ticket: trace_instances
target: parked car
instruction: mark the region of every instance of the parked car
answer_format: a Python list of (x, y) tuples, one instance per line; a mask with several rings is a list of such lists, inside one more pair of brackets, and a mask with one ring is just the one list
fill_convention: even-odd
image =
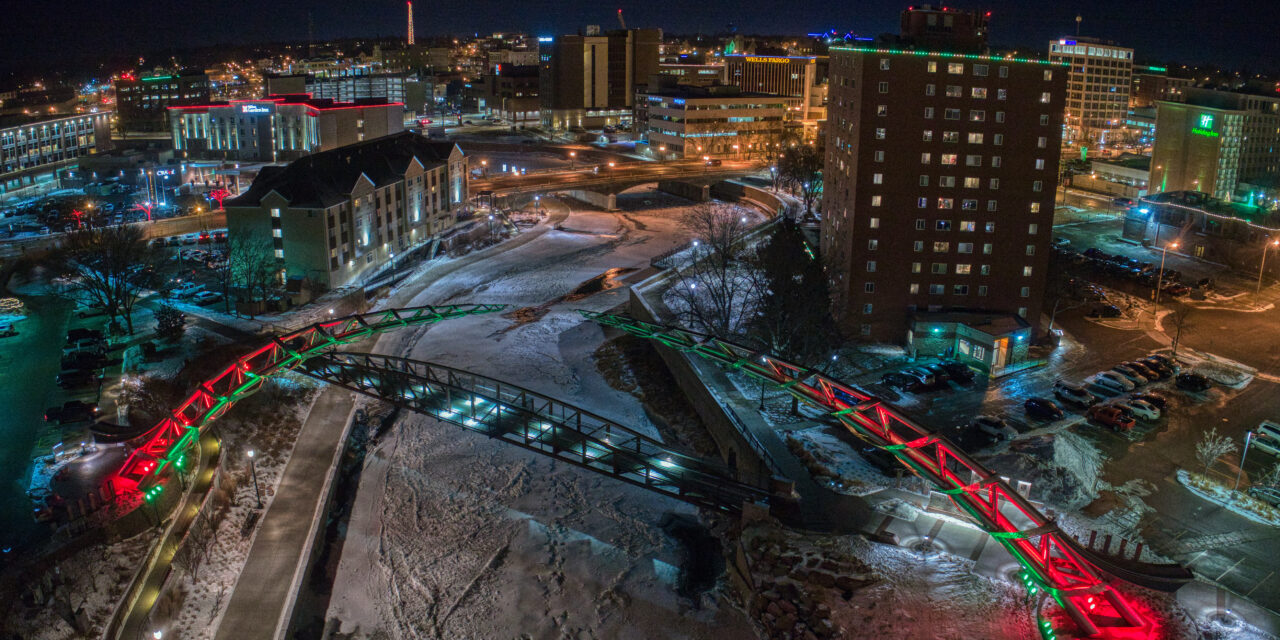
[(939, 365), (948, 375), (951, 379), (963, 384), (972, 382), (975, 378), (975, 374), (973, 370), (966, 365), (958, 362), (944, 362)]
[(881, 384), (893, 388), (903, 390), (915, 390), (920, 384), (919, 380), (913, 377), (900, 372), (888, 372), (881, 377)]
[(1262, 450), (1273, 455), (1280, 455), (1280, 424), (1269, 421), (1263, 421), (1255, 431), (1255, 434), (1252, 440), (1252, 446)]
[(1063, 418), (1065, 414), (1061, 408), (1054, 402), (1048, 398), (1038, 397), (1033, 397), (1025, 401), (1024, 408), (1029, 415), (1038, 418), (1050, 420), (1057, 420)]
[(1123, 364), (1120, 364), (1113, 367), (1110, 371), (1119, 374), (1124, 378), (1130, 381), (1136, 386), (1140, 386), (1144, 385), (1149, 381), (1146, 377), (1137, 371)]
[(1212, 386), (1209, 380), (1205, 377), (1195, 373), (1187, 372), (1178, 374), (1176, 381), (1176, 385), (1181, 389), (1194, 392), (1201, 392), (1207, 390)]
[(192, 296), (191, 301), (195, 304), (202, 306), (208, 306), (220, 302), (222, 299), (222, 295), (211, 291), (202, 290)]
[(99, 410), (97, 404), (74, 400), (65, 403), (60, 407), (55, 406), (45, 410), (44, 419), (48, 422), (55, 422), (62, 424), (93, 420)]
[(1163, 412), (1167, 406), (1167, 400), (1164, 396), (1148, 391), (1147, 392), (1135, 393), (1130, 396), (1131, 400), (1144, 402), (1153, 406)]
[(1125, 392), (1132, 391), (1136, 385), (1121, 375), (1117, 373), (1109, 371), (1102, 371), (1093, 376), (1093, 383), (1103, 388), (1118, 392)]
[(1176, 372), (1180, 370), (1181, 366), (1177, 360), (1169, 356), (1161, 354), (1151, 354), (1142, 360), (1155, 360), (1162, 363)]
[(709, 167), (717, 167), (722, 166), (722, 160), (718, 159), (709, 159), (705, 161), (705, 165)]
[(1153, 421), (1157, 420), (1161, 417), (1161, 413), (1160, 409), (1149, 403), (1141, 399), (1131, 398), (1127, 403), (1132, 409), (1133, 415), (1142, 420)]
[(86, 318), (100, 316), (106, 314), (106, 310), (102, 307), (98, 305), (91, 305), (79, 308), (76, 312), (77, 317), (82, 318)]
[(102, 375), (95, 370), (73, 370), (58, 374), (56, 381), (59, 387), (66, 389), (76, 389), (91, 386), (101, 381)]
[(902, 369), (901, 373), (915, 378), (921, 385), (928, 386), (934, 385), (937, 381), (936, 377), (930, 372), (921, 368), (915, 367)]
[(944, 382), (951, 379), (950, 375), (940, 364), (928, 364), (917, 367), (933, 375), (935, 380), (939, 382)]
[(1165, 285), (1163, 289), (1163, 293), (1172, 297), (1179, 297), (1184, 296), (1191, 292), (1191, 288), (1181, 283), (1172, 283), (1174, 284)]
[(95, 353), (100, 354), (105, 350), (101, 340), (90, 338), (84, 338), (71, 343), (64, 345), (62, 352), (64, 357), (79, 353)]
[(1097, 401), (1097, 397), (1087, 391), (1083, 387), (1062, 381), (1054, 383), (1054, 392), (1055, 396), (1067, 403), (1085, 407), (1092, 405)]
[(1157, 373), (1158, 373), (1161, 379), (1166, 379), (1171, 377), (1176, 374), (1176, 370), (1170, 367), (1162, 361), (1148, 358), (1137, 361)]
[(1247, 491), (1248, 495), (1267, 503), (1274, 507), (1280, 507), (1280, 489), (1264, 486), (1252, 486)]
[(1143, 376), (1150, 381), (1156, 381), (1164, 377), (1154, 369), (1143, 363), (1135, 361), (1127, 361), (1122, 364)]
[(192, 297), (203, 290), (203, 285), (196, 283), (187, 283), (169, 291), (170, 296), (177, 299), (187, 299)]
[(971, 426), (985, 434), (999, 440), (1006, 440), (1011, 439), (1017, 436), (1017, 431), (1008, 425), (1003, 419), (993, 416), (983, 415), (974, 419)]
[(1122, 314), (1120, 309), (1114, 305), (1099, 305), (1090, 312), (1090, 317), (1101, 318), (1116, 318), (1121, 317)]
[(14, 329), (12, 324), (0, 324), (0, 338), (11, 337), (18, 335), (17, 329)]
[(1109, 427), (1117, 431), (1124, 431), (1132, 429), (1135, 425), (1134, 420), (1124, 414), (1122, 410), (1112, 405), (1099, 405), (1090, 408), (1088, 412), (1088, 417), (1094, 421)]
[(101, 341), (104, 336), (102, 331), (85, 328), (75, 328), (67, 331), (67, 342), (72, 343), (82, 339), (92, 338)]
[(82, 369), (96, 369), (102, 367), (105, 363), (105, 358), (101, 353), (83, 352), (78, 352), (62, 358), (61, 363), (61, 367), (63, 371)]

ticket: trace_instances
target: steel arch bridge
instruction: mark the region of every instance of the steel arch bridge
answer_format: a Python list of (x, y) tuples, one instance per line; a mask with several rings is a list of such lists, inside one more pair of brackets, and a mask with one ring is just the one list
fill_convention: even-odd
[[(827, 412), (859, 438), (891, 453), (900, 463), (932, 484), (992, 536), (1023, 566), (1022, 577), (1032, 595), (1041, 589), (1052, 596), (1085, 636), (1112, 638), (1160, 638), (1160, 630), (1109, 582), (1117, 574), (1132, 582), (1159, 589), (1176, 588), (1192, 578), (1190, 572), (1175, 565), (1101, 566), (1107, 559), (1086, 551), (1008, 484), (942, 436), (916, 423), (868, 392), (841, 383), (822, 374), (751, 349), (702, 334), (603, 313), (579, 311), (586, 318), (739, 371), (755, 379), (782, 388), (809, 405)], [(1040, 620), (1041, 635), (1053, 636), (1048, 620)]]
[[(168, 470), (183, 468), (185, 452), (205, 428), (239, 401), (258, 391), (270, 376), (291, 370), (356, 391), (703, 507), (732, 512), (746, 503), (772, 499), (764, 490), (738, 482), (724, 465), (686, 456), (621, 425), (522, 388), (441, 365), (385, 356), (339, 352), (335, 349), (390, 330), (499, 311), (506, 305), (445, 305), (381, 311), (322, 322), (279, 337), (246, 355), (198, 387), (178, 408), (141, 437), (145, 441), (107, 481), (117, 495), (152, 500), (164, 487)], [(910, 420), (869, 393), (769, 355), (704, 335), (609, 314), (581, 311), (585, 318), (723, 365), (782, 388), (808, 404), (827, 411), (854, 434), (892, 453), (902, 464), (947, 495), (1019, 561), (1031, 593), (1042, 589), (1052, 596), (1086, 636), (1114, 638), (1155, 638), (1160, 631), (1110, 584), (1108, 571), (1002, 480), (944, 438)], [(1123, 576), (1140, 584), (1141, 571)]]

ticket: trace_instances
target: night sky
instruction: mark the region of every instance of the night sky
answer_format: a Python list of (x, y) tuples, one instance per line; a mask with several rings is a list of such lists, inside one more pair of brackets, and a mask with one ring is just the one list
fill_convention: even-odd
[[(147, 2), (112, 0), (65, 0), (46, 2), (12, 1), (0, 26), (0, 65), (11, 67), (84, 59), (100, 53), (132, 55), (165, 48), (216, 44), (306, 40), (308, 10), (313, 16), (317, 39), (348, 36), (397, 35), (404, 33), (404, 3), (399, 0), (174, 0)], [(1030, 45), (1043, 50), (1049, 38), (1075, 33), (1074, 15), (1084, 14), (1082, 34), (1107, 38), (1135, 48), (1139, 62), (1215, 63), (1257, 71), (1280, 69), (1280, 2), (1177, 0), (1149, 1), (1082, 0), (1074, 3), (1031, 0), (993, 0), (955, 5), (964, 8), (983, 8), (993, 11), (991, 41), (997, 45)], [(871, 36), (897, 30), (897, 15), (906, 3), (898, 0), (834, 1), (699, 0), (695, 2), (601, 2), (589, 0), (524, 0), (517, 2), (490, 0), (419, 1), (416, 5), (417, 35), (524, 30), (539, 36), (573, 32), (587, 23), (615, 27), (614, 9), (623, 8), (629, 26), (656, 26), (673, 33), (724, 32), (731, 21), (741, 33), (799, 34), (833, 28)]]

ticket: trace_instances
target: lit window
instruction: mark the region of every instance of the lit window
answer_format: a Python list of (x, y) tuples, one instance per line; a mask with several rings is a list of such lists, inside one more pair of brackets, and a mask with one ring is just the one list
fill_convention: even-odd
[(948, 73), (953, 74), (960, 75), (964, 73), (964, 67), (963, 63), (951, 62), (953, 63), (948, 63)]
[(961, 116), (961, 110), (957, 108), (948, 108), (944, 110), (944, 119), (949, 120), (959, 120)]
[(971, 271), (971, 264), (958, 264), (954, 266), (956, 275), (969, 275)]
[(1052, 70), (1045, 70), (1043, 73), (1043, 79), (1046, 81), (1052, 80), (1053, 74)]
[(958, 143), (960, 138), (959, 137), (959, 131), (943, 131), (943, 142), (948, 143)]
[(951, 231), (951, 222), (948, 220), (937, 220), (936, 223), (936, 230), (941, 231)]
[(1040, 103), (1050, 103), (1052, 96), (1050, 92), (1042, 92), (1040, 99)]
[(928, 292), (932, 295), (940, 295), (944, 294), (945, 290), (945, 286), (941, 284), (931, 284)]
[(912, 273), (915, 274), (921, 273), (922, 269), (922, 263), (918, 262), (912, 262)]
[(886, 138), (886, 128), (876, 128), (875, 133), (875, 138), (881, 140)]
[(937, 63), (934, 61), (927, 61), (927, 72), (932, 73), (937, 73)]
[(997, 100), (1007, 100), (1007, 89), (1000, 88), (1002, 89), (997, 89)]
[(972, 132), (967, 134), (968, 143), (973, 144), (982, 144), (984, 139), (984, 133)]
[(997, 134), (993, 134), (993, 144), (997, 146), (1003, 146), (1004, 135), (999, 133), (995, 133)]
[(989, 67), (988, 65), (979, 64), (975, 64), (973, 67), (973, 75), (983, 77), (987, 76)]
[(931, 153), (927, 152), (923, 152), (921, 155), (921, 164), (931, 164)]
[(987, 211), (997, 211), (998, 206), (997, 204), (997, 200), (992, 199), (987, 201)]
[(990, 243), (984, 243), (982, 252), (984, 255), (988, 255), (992, 254), (993, 245)]
[(1000, 168), (1002, 165), (1002, 160), (1001, 156), (992, 156), (990, 166), (993, 168)]
[[(1038, 231), (1038, 223), (1030, 223), (1028, 226), (1028, 235), (1036, 235)], [(1038, 204), (1037, 202), (1032, 204)]]
[(883, 162), (885, 156), (883, 150), (877, 150), (874, 154), (874, 158), (876, 162)]
[(984, 226), (984, 231), (988, 233), (993, 233), (995, 229), (995, 222), (986, 222)]
[(888, 112), (888, 105), (877, 105), (877, 116), (887, 116)]
[(980, 275), (987, 276), (985, 275), (990, 275), (990, 265), (985, 264), (980, 266)]
[(927, 197), (918, 197), (918, 208), (927, 208), (929, 202)]
[(874, 251), (878, 249), (878, 239), (868, 239), (868, 251)]
[(970, 110), (969, 117), (970, 122), (985, 122), (985, 110)]
[(1030, 213), (1040, 213), (1040, 203), (1036, 202), (1030, 203)]
[(274, 250), (275, 257), (279, 259), (283, 259), (284, 255), (283, 254), (283, 249), (278, 248)]
[(946, 188), (951, 188), (955, 186), (955, 176), (939, 176), (939, 186)]
[(1040, 124), (1043, 125), (1048, 125), (1049, 123), (1049, 115), (1047, 114), (1041, 114), (1040, 117)]
[(1033, 189), (1032, 187), (1033, 192), (1041, 192), (1043, 185), (1042, 181), (1033, 181)]
[(873, 306), (870, 302), (863, 305), (863, 314), (871, 314), (873, 310)]
[(963, 221), (960, 223), (959, 230), (962, 232), (974, 232), (976, 229), (976, 221)]
[(931, 273), (937, 275), (944, 275), (947, 273), (947, 269), (948, 265), (945, 263), (931, 263)]
[(935, 95), (936, 91), (936, 84), (927, 84), (925, 92), (927, 96), (931, 96)]
[(933, 130), (923, 130), (922, 133), (922, 140), (926, 142), (932, 141), (933, 137)]
[(995, 123), (1003, 123), (1005, 120), (1005, 115), (1003, 111), (995, 111)]
[(913, 252), (922, 252), (924, 248), (924, 242), (918, 240), (913, 242)]
[(1047, 138), (1043, 136), (1039, 136), (1037, 142), (1037, 148), (1046, 148), (1047, 144)]
[(881, 206), (882, 202), (882, 196), (878, 195), (871, 196), (871, 206), (876, 207)]
[(944, 253), (949, 251), (949, 242), (943, 241), (935, 241), (933, 244), (933, 252)]
[(1022, 272), (1024, 277), (1029, 277), (1033, 274), (1032, 273), (1033, 270), (1031, 266), (1024, 266), (1023, 270)]
[(883, 174), (879, 173), (875, 173), (873, 176), (873, 184), (882, 184), (883, 180)]
[(965, 177), (963, 185), (966, 188), (979, 188), (980, 184), (980, 178), (976, 177)]
[(930, 106), (924, 108), (924, 119), (934, 119), (934, 107)]
[(1035, 255), (1035, 245), (1028, 244), (1030, 245), (1026, 245), (1026, 255), (1031, 256)]
[(282, 229), (278, 228), (276, 228), (271, 231), (274, 238), (282, 238)]
[(974, 244), (967, 242), (958, 243), (958, 253), (965, 254), (971, 254), (973, 251)]
[(909, 286), (909, 294), (915, 295), (919, 293), (919, 283), (911, 283)]
[(941, 165), (956, 165), (958, 158), (958, 154), (941, 154)]
[(977, 99), (987, 99), (987, 89), (983, 87), (971, 87), (971, 97)]
[(970, 155), (966, 155), (966, 166), (974, 167), (978, 167), (982, 166), (982, 155)]
[(871, 217), (869, 220), (869, 226), (874, 229), (879, 228), (880, 224), (880, 217)]
[(867, 272), (876, 272), (876, 261), (868, 261), (866, 264), (866, 268)]
[(938, 209), (953, 209), (954, 200), (951, 198), (938, 198), (937, 203), (938, 205)]
[(963, 87), (956, 85), (947, 85), (945, 91), (946, 97), (951, 97), (956, 98), (963, 97)]
[(881, 58), (879, 62), (881, 70), (890, 70), (890, 59), (886, 58)]
[(1020, 296), (1025, 298), (1030, 296), (1030, 287), (1021, 287), (1020, 292)]
[(921, 174), (919, 178), (919, 186), (928, 186), (929, 182), (929, 176)]

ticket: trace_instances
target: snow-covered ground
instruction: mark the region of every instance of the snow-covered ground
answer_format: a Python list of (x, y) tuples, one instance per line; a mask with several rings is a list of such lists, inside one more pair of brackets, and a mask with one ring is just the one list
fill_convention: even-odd
[[(407, 416), (372, 452), (363, 473), (327, 616), (340, 621), (340, 631), (360, 637), (464, 637), (739, 638), (753, 635), (746, 616), (719, 597), (703, 597), (697, 610), (676, 595), (680, 547), (659, 527), (665, 513), (695, 514), (688, 505), (420, 416)], [(575, 309), (608, 310), (626, 301), (625, 286), (585, 296), (572, 295), (579, 285), (612, 269), (621, 270), (623, 282), (648, 266), (648, 258), (686, 241), (677, 219), (679, 200), (642, 191), (619, 196), (620, 213), (575, 210), (563, 224), (534, 241), (457, 270), (432, 283), (413, 299), (412, 305), (459, 302), (507, 304), (523, 313), (471, 317), (383, 336), (376, 350), (455, 366), (531, 388), (657, 436), (638, 399), (608, 386), (591, 357), (604, 339), (602, 328), (581, 318)]]

